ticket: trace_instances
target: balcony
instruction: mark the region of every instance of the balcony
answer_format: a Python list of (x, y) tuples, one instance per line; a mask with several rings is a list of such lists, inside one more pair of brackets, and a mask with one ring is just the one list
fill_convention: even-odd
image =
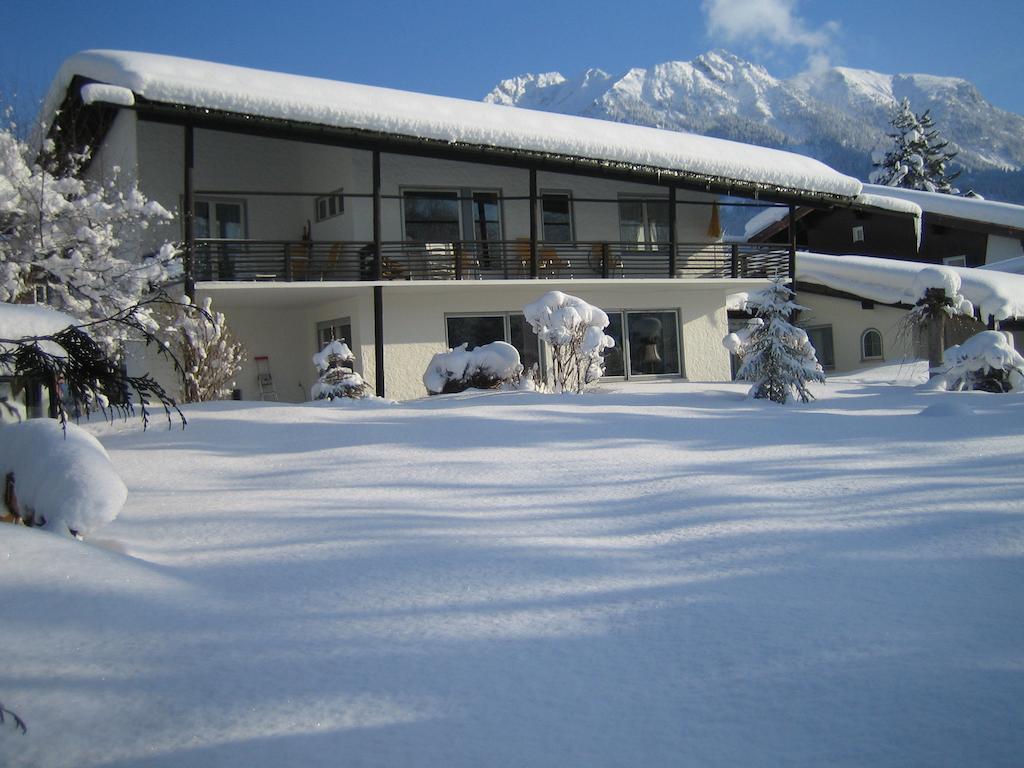
[(529, 240), (465, 241), (443, 243), (381, 242), (379, 268), (373, 242), (267, 241), (219, 239), (196, 239), (194, 254), (195, 281), (262, 281), (271, 282), (491, 280), (540, 279), (573, 280), (612, 279), (676, 279), (772, 277), (789, 274), (790, 250), (779, 245), (734, 243), (677, 243), (674, 254), (668, 244), (649, 245), (619, 242), (538, 243), (534, 261)]

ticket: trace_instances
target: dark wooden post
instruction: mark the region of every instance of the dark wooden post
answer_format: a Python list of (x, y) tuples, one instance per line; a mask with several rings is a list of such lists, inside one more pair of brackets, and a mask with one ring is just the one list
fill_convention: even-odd
[(374, 333), (375, 365), (375, 388), (377, 397), (385, 397), (384, 352), (383, 307), (382, 285), (374, 285), (373, 289)]
[(608, 279), (610, 272), (610, 244), (606, 242), (601, 244), (601, 254), (602, 276), (603, 279)]
[(796, 209), (794, 205), (789, 205), (789, 218), (788, 222), (789, 236), (789, 277), (793, 286), (795, 286), (796, 278), (796, 254), (797, 242), (795, 226), (795, 215)]
[(739, 244), (734, 242), (731, 246), (730, 269), (731, 277), (736, 278), (740, 277), (740, 263)]
[(928, 308), (927, 317), (927, 331), (929, 370), (929, 378), (937, 375), (936, 369), (943, 364), (945, 341), (944, 337), (945, 313), (943, 309), (946, 301), (946, 295), (943, 288), (928, 288), (925, 292), (924, 300)]
[(194, 129), (192, 125), (184, 125), (184, 164), (183, 215), (185, 250), (183, 255), (184, 283), (185, 293), (193, 303), (195, 299), (195, 265), (194, 188), (193, 172), (194, 168)]
[(530, 233), (530, 274), (531, 278), (537, 278), (539, 273), (538, 264), (538, 232), (537, 209), (538, 194), (537, 181), (537, 173), (535, 168), (529, 169), (529, 195), (530, 213), (529, 217)]
[(677, 257), (677, 249), (678, 245), (676, 213), (677, 201), (675, 187), (669, 187), (669, 217), (668, 221), (669, 231), (669, 244), (668, 277), (672, 278), (676, 276)]
[[(381, 177), (381, 156), (379, 150), (373, 150), (372, 156), (373, 190), (373, 279), (378, 281), (382, 279), (383, 269), (382, 238), (382, 200)], [(383, 379), (379, 379), (378, 394), (382, 391)]]

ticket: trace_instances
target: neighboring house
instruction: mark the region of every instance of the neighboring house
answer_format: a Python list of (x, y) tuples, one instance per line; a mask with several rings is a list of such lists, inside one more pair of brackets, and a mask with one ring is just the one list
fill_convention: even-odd
[[(864, 185), (860, 200), (875, 207), (820, 210), (799, 207), (795, 213), (797, 246), (806, 250), (821, 253), (879, 256), (963, 267), (978, 267), (1024, 256), (1024, 206), (945, 194), (874, 185)], [(751, 243), (789, 243), (788, 211), (770, 211), (748, 223), (746, 238)]]
[[(864, 184), (858, 206), (828, 209), (798, 208), (794, 211), (795, 233), (789, 231), (790, 211), (770, 208), (749, 220), (745, 234), (750, 243), (781, 245), (794, 236), (799, 250), (819, 254), (871, 256), (923, 264), (1013, 270), (1024, 255), (1024, 206), (988, 201), (983, 199)], [(909, 306), (904, 303), (886, 304), (853, 282), (840, 290), (841, 280), (812, 281), (802, 271), (798, 257), (797, 284), (801, 303), (809, 308), (802, 320), (827, 370), (845, 372), (879, 362), (923, 355), (921, 344), (901, 333), (900, 321)], [(1019, 317), (992, 318), (979, 314), (977, 328), (996, 325), (1013, 336), (1016, 348), (1022, 349), (1024, 325)], [(965, 325), (958, 333), (950, 331), (946, 346), (961, 342), (971, 329)]]
[(721, 238), (718, 206), (743, 198), (795, 210), (857, 206), (862, 184), (808, 157), (675, 132), (148, 54), (92, 50), (67, 60), (53, 84), (43, 113), (55, 118), (50, 133), (67, 149), (94, 148), (88, 173), (102, 179), (117, 167), (149, 197), (180, 214), (187, 293), (211, 298), (253, 358), (237, 379), (242, 398), (260, 397), (259, 374), (268, 366), (278, 398), (305, 401), (316, 375), (310, 357), (332, 338), (346, 341), (357, 356), (357, 369), (382, 395), (402, 399), (426, 394), (420, 378), (433, 354), (466, 341), (472, 346), (503, 338), (517, 347), (525, 364), (543, 363), (546, 354), (521, 315), (521, 307), (552, 288), (572, 293), (608, 312), (616, 345), (606, 359), (609, 376), (729, 380), (731, 363), (720, 341), (728, 331), (727, 295), (764, 286), (766, 277), (792, 274), (795, 244), (725, 244)]

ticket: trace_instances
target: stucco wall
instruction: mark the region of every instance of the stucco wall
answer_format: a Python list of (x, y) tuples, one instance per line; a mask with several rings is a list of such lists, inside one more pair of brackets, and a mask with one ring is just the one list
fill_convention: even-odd
[(446, 350), (446, 314), (519, 312), (525, 304), (535, 300), (548, 290), (563, 290), (606, 310), (665, 310), (679, 312), (684, 376), (693, 380), (723, 381), (730, 378), (729, 357), (721, 342), (727, 331), (725, 294), (750, 287), (711, 281), (686, 283), (665, 281), (598, 283), (594, 281), (566, 283), (546, 281), (497, 284), (451, 283), (434, 286), (387, 285), (383, 291), (386, 386), (387, 395), (401, 400), (425, 395), (421, 377), (433, 354)]
[(809, 309), (800, 313), (799, 324), (804, 327), (831, 325), (832, 330), (835, 360), (834, 372), (839, 373), (853, 371), (883, 362), (878, 360), (863, 360), (861, 354), (861, 338), (864, 331), (873, 328), (881, 332), (883, 343), (883, 361), (892, 361), (912, 357), (914, 353), (911, 342), (899, 334), (899, 322), (907, 313), (900, 309), (876, 305), (871, 309), (864, 309), (861, 302), (803, 292), (797, 295), (797, 302)]

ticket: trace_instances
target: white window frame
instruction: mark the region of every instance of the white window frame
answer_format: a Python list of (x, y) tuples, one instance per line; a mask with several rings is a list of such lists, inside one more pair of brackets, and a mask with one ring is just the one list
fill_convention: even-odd
[[(872, 327), (864, 330), (861, 335), (860, 342), (861, 361), (875, 361), (884, 360), (884, 348), (883, 337), (881, 333), (878, 329)], [(874, 356), (868, 356), (866, 353), (865, 341), (870, 333), (877, 335), (878, 341), (879, 354)]]
[[(339, 188), (326, 195), (317, 197), (314, 201), (314, 221), (318, 223), (344, 214), (344, 201), (343, 188)], [(333, 202), (335, 210), (331, 212), (331, 206)], [(321, 213), (321, 207), (323, 207), (323, 213)]]
[[(621, 319), (620, 325), (623, 339), (615, 341), (621, 351), (623, 362), (623, 375), (610, 375), (606, 377), (615, 380), (685, 378), (685, 361), (683, 345), (682, 328), (680, 313), (678, 308), (616, 308), (605, 313), (620, 315)], [(675, 317), (676, 352), (679, 368), (678, 372), (654, 374), (632, 373), (630, 369), (631, 351), (629, 338), (630, 332), (628, 315), (632, 313), (651, 313), (670, 314)]]
[[(659, 241), (652, 239), (652, 234), (651, 224), (653, 219), (650, 215), (649, 208), (650, 203), (664, 203), (667, 209), (670, 205), (670, 199), (668, 195), (663, 198), (656, 194), (639, 194), (620, 194), (617, 199), (617, 210), (619, 229), (619, 237), (622, 238), (622, 219), (621, 202), (639, 202), (642, 207), (642, 223), (644, 238), (643, 242), (627, 243), (629, 247), (639, 250), (656, 250), (661, 247), (667, 247), (669, 241)], [(668, 214), (671, 218), (671, 210)]]

